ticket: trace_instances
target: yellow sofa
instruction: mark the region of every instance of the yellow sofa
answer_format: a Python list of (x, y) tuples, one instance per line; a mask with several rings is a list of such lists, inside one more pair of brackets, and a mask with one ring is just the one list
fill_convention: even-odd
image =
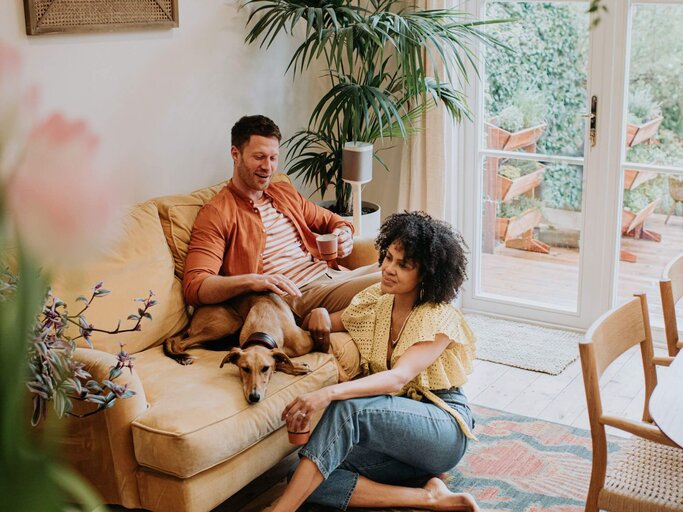
[[(160, 345), (165, 338), (180, 331), (188, 320), (181, 292), (181, 276), (192, 225), (200, 207), (224, 185), (217, 185), (191, 194), (161, 197), (135, 206), (128, 212), (121, 240), (98, 263), (58, 277), (52, 282), (55, 294), (76, 309), (75, 299), (101, 280), (112, 293), (95, 301), (87, 314), (88, 321), (99, 328), (114, 329), (117, 321), (136, 311), (139, 303), (132, 300), (153, 291), (158, 304), (150, 309), (154, 321), (144, 323), (142, 331), (115, 336), (95, 333), (92, 338), (96, 349), (77, 348), (77, 356), (97, 381), (106, 378), (122, 343), (135, 358), (133, 372), (125, 371), (116, 381), (135, 391), (135, 396), (117, 402), (111, 409), (83, 418), (69, 418), (62, 444), (64, 455), (97, 489), (106, 503), (158, 511), (209, 511), (296, 449), (289, 442), (280, 415), (285, 405), (299, 394), (336, 382), (339, 374), (330, 354), (312, 353), (301, 357), (314, 371), (298, 378), (276, 372), (269, 386), (266, 401), (249, 406), (243, 396), (236, 367), (218, 368), (224, 353), (200, 348), (190, 350), (197, 358), (192, 366), (182, 366), (164, 356)], [(358, 352), (347, 334), (338, 332), (332, 339), (335, 354), (350, 375), (358, 371)], [(356, 241), (354, 252), (343, 264), (352, 267), (377, 261), (371, 241)]]

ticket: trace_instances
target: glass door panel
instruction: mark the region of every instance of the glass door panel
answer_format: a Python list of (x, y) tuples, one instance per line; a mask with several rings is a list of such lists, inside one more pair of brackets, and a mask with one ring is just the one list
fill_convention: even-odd
[(520, 18), (517, 23), (492, 26), (491, 33), (511, 49), (488, 49), (485, 56), (482, 137), (484, 143), (480, 152), (481, 172), (481, 230), (476, 294), (481, 297), (521, 304), (531, 304), (567, 312), (576, 312), (578, 308), (582, 228), (583, 162), (585, 125), (589, 24), (586, 2), (486, 2), (486, 16), (490, 18)]
[(517, 22), (492, 26), (489, 32), (511, 49), (489, 49), (485, 56), (484, 124), (485, 148), (494, 150), (538, 152), (550, 155), (583, 156), (584, 120), (581, 116), (586, 108), (586, 78), (589, 22), (585, 2), (505, 2), (486, 2), (486, 17), (491, 18), (518, 18)]
[(667, 262), (683, 250), (683, 2), (677, 5), (642, 4), (635, 2), (631, 10), (631, 25), (628, 88), (628, 114), (624, 137), (625, 144), (622, 164), (623, 186), (620, 263), (617, 287), (617, 303), (626, 300), (634, 293), (647, 292), (651, 321), (654, 326), (663, 326), (659, 288), (661, 273)]

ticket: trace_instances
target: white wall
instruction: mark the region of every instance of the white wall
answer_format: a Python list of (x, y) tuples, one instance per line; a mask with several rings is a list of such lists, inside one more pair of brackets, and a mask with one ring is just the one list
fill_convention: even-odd
[(229, 129), (241, 115), (260, 113), (270, 116), (279, 124), (285, 136), (304, 125), (309, 111), (308, 78), (300, 79), (293, 88), (291, 77), (282, 76), (292, 48), (286, 40), (267, 51), (243, 44), (247, 11), (238, 9), (236, 1), (214, 0), (179, 0), (180, 27), (176, 29), (92, 34), (25, 36), (23, 0), (1, 0), (0, 5), (0, 38), (18, 47), (23, 55), (28, 80), (41, 86), (43, 113), (59, 109), (71, 118), (85, 118), (101, 138), (101, 157), (103, 164), (132, 174), (131, 199), (142, 200), (154, 195), (185, 192), (220, 181), (233, 173), (229, 153)]
[[(100, 157), (104, 166), (120, 170), (124, 179), (131, 180), (129, 200), (136, 201), (159, 195), (187, 192), (222, 180), (233, 174), (229, 154), (229, 129), (241, 115), (261, 113), (273, 118), (281, 127), (284, 137), (305, 126), (315, 101), (324, 90), (317, 69), (293, 82), (291, 77), (283, 74), (296, 42), (283, 37), (267, 51), (244, 44), (247, 10), (238, 8), (238, 0), (179, 0), (179, 29), (82, 34), (25, 36), (23, 0), (1, 0), (0, 5), (0, 38), (18, 47), (23, 55), (27, 79), (41, 87), (43, 114), (58, 109), (71, 118), (85, 118), (101, 139)], [(377, 168), (375, 181), (366, 187), (364, 198), (382, 203), (386, 214), (394, 209), (397, 193), (398, 159), (389, 159), (396, 162), (390, 175)]]

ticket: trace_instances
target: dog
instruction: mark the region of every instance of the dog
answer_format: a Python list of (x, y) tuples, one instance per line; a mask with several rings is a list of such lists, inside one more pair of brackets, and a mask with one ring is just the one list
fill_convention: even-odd
[(310, 335), (296, 324), (292, 311), (279, 295), (267, 292), (240, 296), (222, 304), (202, 306), (196, 310), (186, 331), (176, 336), (168, 338), (163, 343), (164, 354), (183, 365), (192, 364), (194, 358), (186, 353), (187, 349), (204, 342), (223, 339), (239, 332), (239, 347), (233, 347), (220, 363), (221, 368), (226, 364), (235, 364), (239, 369), (244, 395), (250, 405), (265, 399), (267, 386), (274, 371), (280, 371), (292, 375), (303, 375), (311, 372), (307, 364), (292, 362), (290, 357), (297, 357), (313, 351), (328, 352), (330, 348), (328, 340), (313, 341)]

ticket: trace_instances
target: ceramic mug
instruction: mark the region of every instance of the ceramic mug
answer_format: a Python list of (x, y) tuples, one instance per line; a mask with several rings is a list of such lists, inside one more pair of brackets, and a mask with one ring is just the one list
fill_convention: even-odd
[(317, 246), (321, 256), (322, 260), (334, 260), (337, 258), (338, 246), (338, 236), (335, 234), (323, 234), (316, 237)]
[(289, 442), (294, 445), (298, 446), (303, 445), (307, 443), (310, 437), (310, 430), (303, 432), (294, 432), (288, 431)]

